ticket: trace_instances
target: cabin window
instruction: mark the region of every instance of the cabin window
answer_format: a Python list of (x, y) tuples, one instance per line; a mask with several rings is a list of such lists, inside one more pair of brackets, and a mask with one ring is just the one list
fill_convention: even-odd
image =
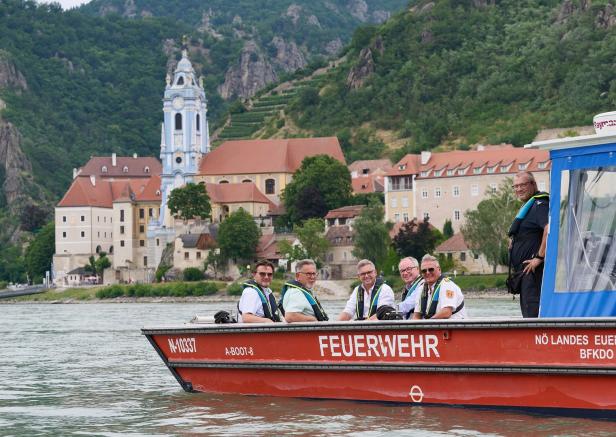
[(591, 169), (567, 170), (562, 172), (560, 204), (560, 222), (555, 287), (555, 291), (568, 292), (580, 292), (614, 290), (614, 272), (616, 272), (616, 254), (614, 238), (614, 206), (616, 202), (616, 166)]

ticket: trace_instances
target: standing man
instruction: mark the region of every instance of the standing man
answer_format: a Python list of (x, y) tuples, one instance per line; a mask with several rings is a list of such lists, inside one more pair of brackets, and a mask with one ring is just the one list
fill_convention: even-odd
[(377, 280), (377, 274), (375, 266), (370, 260), (364, 259), (358, 262), (357, 267), (358, 276), (362, 283), (354, 289), (344, 309), (340, 314), (338, 318), (339, 321), (358, 320), (377, 320), (377, 308), (384, 306), (394, 306), (394, 294), (392, 289), (380, 279)]
[(299, 322), (327, 321), (328, 317), (312, 290), (316, 281), (317, 273), (316, 265), (314, 261), (310, 259), (305, 259), (297, 262), (296, 269), (295, 280), (285, 283), (282, 289), (281, 304), (280, 308), (287, 323)]
[(416, 258), (411, 257), (407, 257), (400, 260), (399, 265), (399, 272), (401, 277), (404, 282), (404, 287), (400, 304), (399, 305), (399, 310), (403, 315), (405, 319), (409, 319), (414, 312), (417, 296), (423, 288), (423, 278), (420, 274), (419, 264)]
[(464, 306), (464, 297), (459, 287), (448, 278), (442, 276), (441, 269), (437, 258), (427, 254), (422, 258), (421, 265), (421, 272), (424, 279), (424, 283), (421, 293), (418, 294), (413, 315), (413, 319), (462, 319), (466, 318), (466, 312)]
[(529, 172), (521, 172), (515, 175), (513, 182), (513, 189), (516, 197), (524, 203), (515, 218), (508, 233), (510, 240), (509, 251), (510, 263), (515, 272), (523, 272), (520, 288), (520, 304), (523, 318), (538, 317), (543, 270), (548, 230), (549, 208), (549, 194), (538, 191), (537, 184), (533, 175)]
[(247, 323), (265, 323), (282, 322), (275, 299), (270, 288), (269, 288), (273, 278), (274, 268), (273, 264), (266, 259), (257, 263), (253, 272), (253, 279), (244, 283), (244, 289), (238, 305), (238, 310), (240, 317), (240, 322)]

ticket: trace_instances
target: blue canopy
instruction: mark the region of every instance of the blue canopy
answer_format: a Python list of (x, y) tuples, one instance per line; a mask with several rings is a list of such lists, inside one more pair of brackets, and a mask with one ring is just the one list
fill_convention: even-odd
[(614, 237), (616, 230), (616, 136), (603, 136), (594, 135), (532, 144), (535, 146), (549, 148), (552, 162), (550, 198), (550, 221), (540, 306), (540, 317), (595, 317), (616, 316), (616, 244)]

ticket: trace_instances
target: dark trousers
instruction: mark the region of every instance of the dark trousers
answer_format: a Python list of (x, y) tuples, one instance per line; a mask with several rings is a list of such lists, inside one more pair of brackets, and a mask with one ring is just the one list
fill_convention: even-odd
[(536, 269), (534, 273), (530, 273), (523, 276), (521, 287), (520, 302), (521, 311), (524, 318), (537, 318), (539, 314), (539, 309), (541, 286), (543, 271), (543, 264)]

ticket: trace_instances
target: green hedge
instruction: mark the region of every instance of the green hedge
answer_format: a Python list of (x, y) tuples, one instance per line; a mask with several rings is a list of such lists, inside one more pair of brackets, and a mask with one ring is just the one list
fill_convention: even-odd
[(110, 299), (120, 297), (156, 297), (169, 296), (176, 297), (199, 296), (206, 296), (216, 294), (221, 287), (221, 283), (213, 282), (199, 282), (193, 283), (175, 282), (174, 283), (150, 284), (113, 285), (99, 289), (96, 293), (97, 299)]

